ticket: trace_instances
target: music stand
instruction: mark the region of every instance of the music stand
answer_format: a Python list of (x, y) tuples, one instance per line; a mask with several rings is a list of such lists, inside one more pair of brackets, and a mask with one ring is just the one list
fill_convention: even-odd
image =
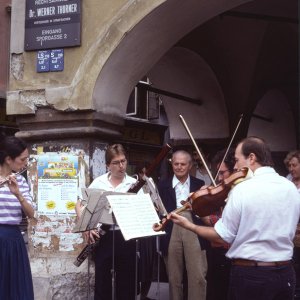
[[(121, 228), (125, 241), (129, 239), (147, 236), (155, 234), (156, 235), (165, 234), (162, 232), (153, 232), (152, 225), (158, 221), (157, 214), (149, 195), (139, 195), (127, 193), (120, 193), (109, 191), (105, 191), (97, 189), (83, 189), (84, 202), (85, 206), (80, 218), (73, 231), (80, 232), (97, 228), (98, 223), (112, 225), (111, 228), (113, 236), (112, 255), (112, 299), (114, 300), (115, 292), (115, 225), (117, 224), (116, 220), (117, 219)], [(137, 281), (138, 273), (137, 269), (139, 254), (138, 243), (138, 239), (136, 239), (136, 281), (135, 291), (137, 292)], [(136, 211), (142, 212), (141, 216), (136, 216)], [(132, 231), (132, 222), (136, 223), (134, 227), (136, 230)], [(112, 212), (111, 206), (112, 206), (116, 215), (116, 219), (115, 218)]]
[(116, 289), (115, 280), (115, 226), (117, 223), (113, 214), (110, 206), (107, 199), (107, 195), (123, 195), (127, 193), (121, 193), (96, 189), (82, 188), (82, 194), (83, 198), (82, 203), (85, 206), (79, 219), (74, 227), (73, 232), (83, 232), (94, 229), (97, 229), (99, 223), (112, 226), (113, 235), (112, 256), (112, 267), (111, 271), (112, 279), (112, 300), (116, 299), (115, 298), (115, 287)]
[(94, 189), (82, 188), (82, 194), (83, 198), (82, 203), (85, 206), (79, 219), (74, 227), (73, 232), (82, 232), (97, 228), (97, 225), (100, 223), (110, 225), (115, 225), (116, 221), (112, 213), (110, 206), (106, 197), (108, 195), (121, 194), (125, 193), (117, 193), (109, 191), (106, 191), (98, 189)]

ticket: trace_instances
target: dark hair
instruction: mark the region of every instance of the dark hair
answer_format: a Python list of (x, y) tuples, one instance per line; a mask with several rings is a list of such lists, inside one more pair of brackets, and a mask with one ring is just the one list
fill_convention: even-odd
[(109, 146), (108, 147), (105, 154), (105, 160), (107, 165), (109, 165), (114, 157), (120, 155), (125, 155), (126, 158), (126, 152), (124, 148), (121, 144), (114, 144)]
[(20, 155), (27, 147), (26, 143), (22, 140), (14, 136), (3, 136), (2, 134), (2, 141), (0, 144), (0, 165), (3, 165), (5, 158), (9, 156), (13, 159), (14, 159)]
[(300, 152), (299, 150), (295, 150), (290, 152), (289, 152), (285, 158), (284, 161), (285, 166), (288, 168), (289, 168), (289, 163), (292, 158), (296, 158), (300, 163)]
[[(227, 153), (226, 158), (225, 156), (224, 162), (230, 173), (231, 173), (234, 171), (235, 161), (235, 152), (233, 148), (230, 148)], [(216, 166), (220, 164), (222, 161), (226, 153), (227, 149), (224, 149), (217, 152), (213, 159), (213, 163), (217, 165)]]
[(272, 166), (274, 165), (270, 149), (269, 148), (265, 141), (261, 138), (253, 136), (245, 138), (238, 144), (241, 144), (241, 151), (244, 156), (247, 157), (252, 153), (255, 154), (258, 163), (262, 166)]

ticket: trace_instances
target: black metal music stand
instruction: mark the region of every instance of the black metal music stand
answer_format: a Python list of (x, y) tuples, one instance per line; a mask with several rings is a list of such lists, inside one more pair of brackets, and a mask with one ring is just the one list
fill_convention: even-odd
[(80, 217), (73, 230), (73, 232), (83, 232), (94, 229), (97, 229), (99, 223), (112, 226), (113, 235), (112, 256), (112, 267), (111, 271), (112, 281), (112, 300), (115, 300), (116, 290), (115, 277), (115, 229), (116, 221), (112, 212), (110, 206), (106, 197), (109, 195), (123, 195), (127, 193), (119, 193), (110, 191), (106, 191), (98, 189), (94, 189), (82, 188), (83, 201), (82, 202), (85, 207)]
[(108, 191), (98, 189), (94, 189), (82, 188), (82, 194), (83, 198), (82, 203), (85, 206), (79, 219), (76, 223), (75, 228), (74, 226), (73, 232), (82, 232), (97, 228), (97, 225), (100, 223), (110, 225), (116, 224), (116, 221), (112, 213), (106, 196), (110, 195), (119, 194), (125, 194), (123, 193), (116, 193)]

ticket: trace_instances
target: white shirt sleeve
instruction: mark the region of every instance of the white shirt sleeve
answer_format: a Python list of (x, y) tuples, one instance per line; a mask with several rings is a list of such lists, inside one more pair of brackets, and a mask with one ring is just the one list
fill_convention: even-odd
[(218, 220), (214, 227), (216, 231), (221, 237), (225, 241), (230, 244), (233, 242), (236, 237), (240, 225), (241, 213), (241, 205), (239, 193), (236, 191), (231, 191), (229, 195), (227, 203), (222, 214), (222, 218)]

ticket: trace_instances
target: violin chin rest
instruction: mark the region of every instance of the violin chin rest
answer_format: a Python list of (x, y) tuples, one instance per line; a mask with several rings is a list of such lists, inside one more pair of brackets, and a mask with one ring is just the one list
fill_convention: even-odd
[(242, 178), (238, 178), (240, 179), (235, 180), (233, 184), (232, 183), (232, 187), (233, 187), (238, 184), (244, 181), (246, 179)]

